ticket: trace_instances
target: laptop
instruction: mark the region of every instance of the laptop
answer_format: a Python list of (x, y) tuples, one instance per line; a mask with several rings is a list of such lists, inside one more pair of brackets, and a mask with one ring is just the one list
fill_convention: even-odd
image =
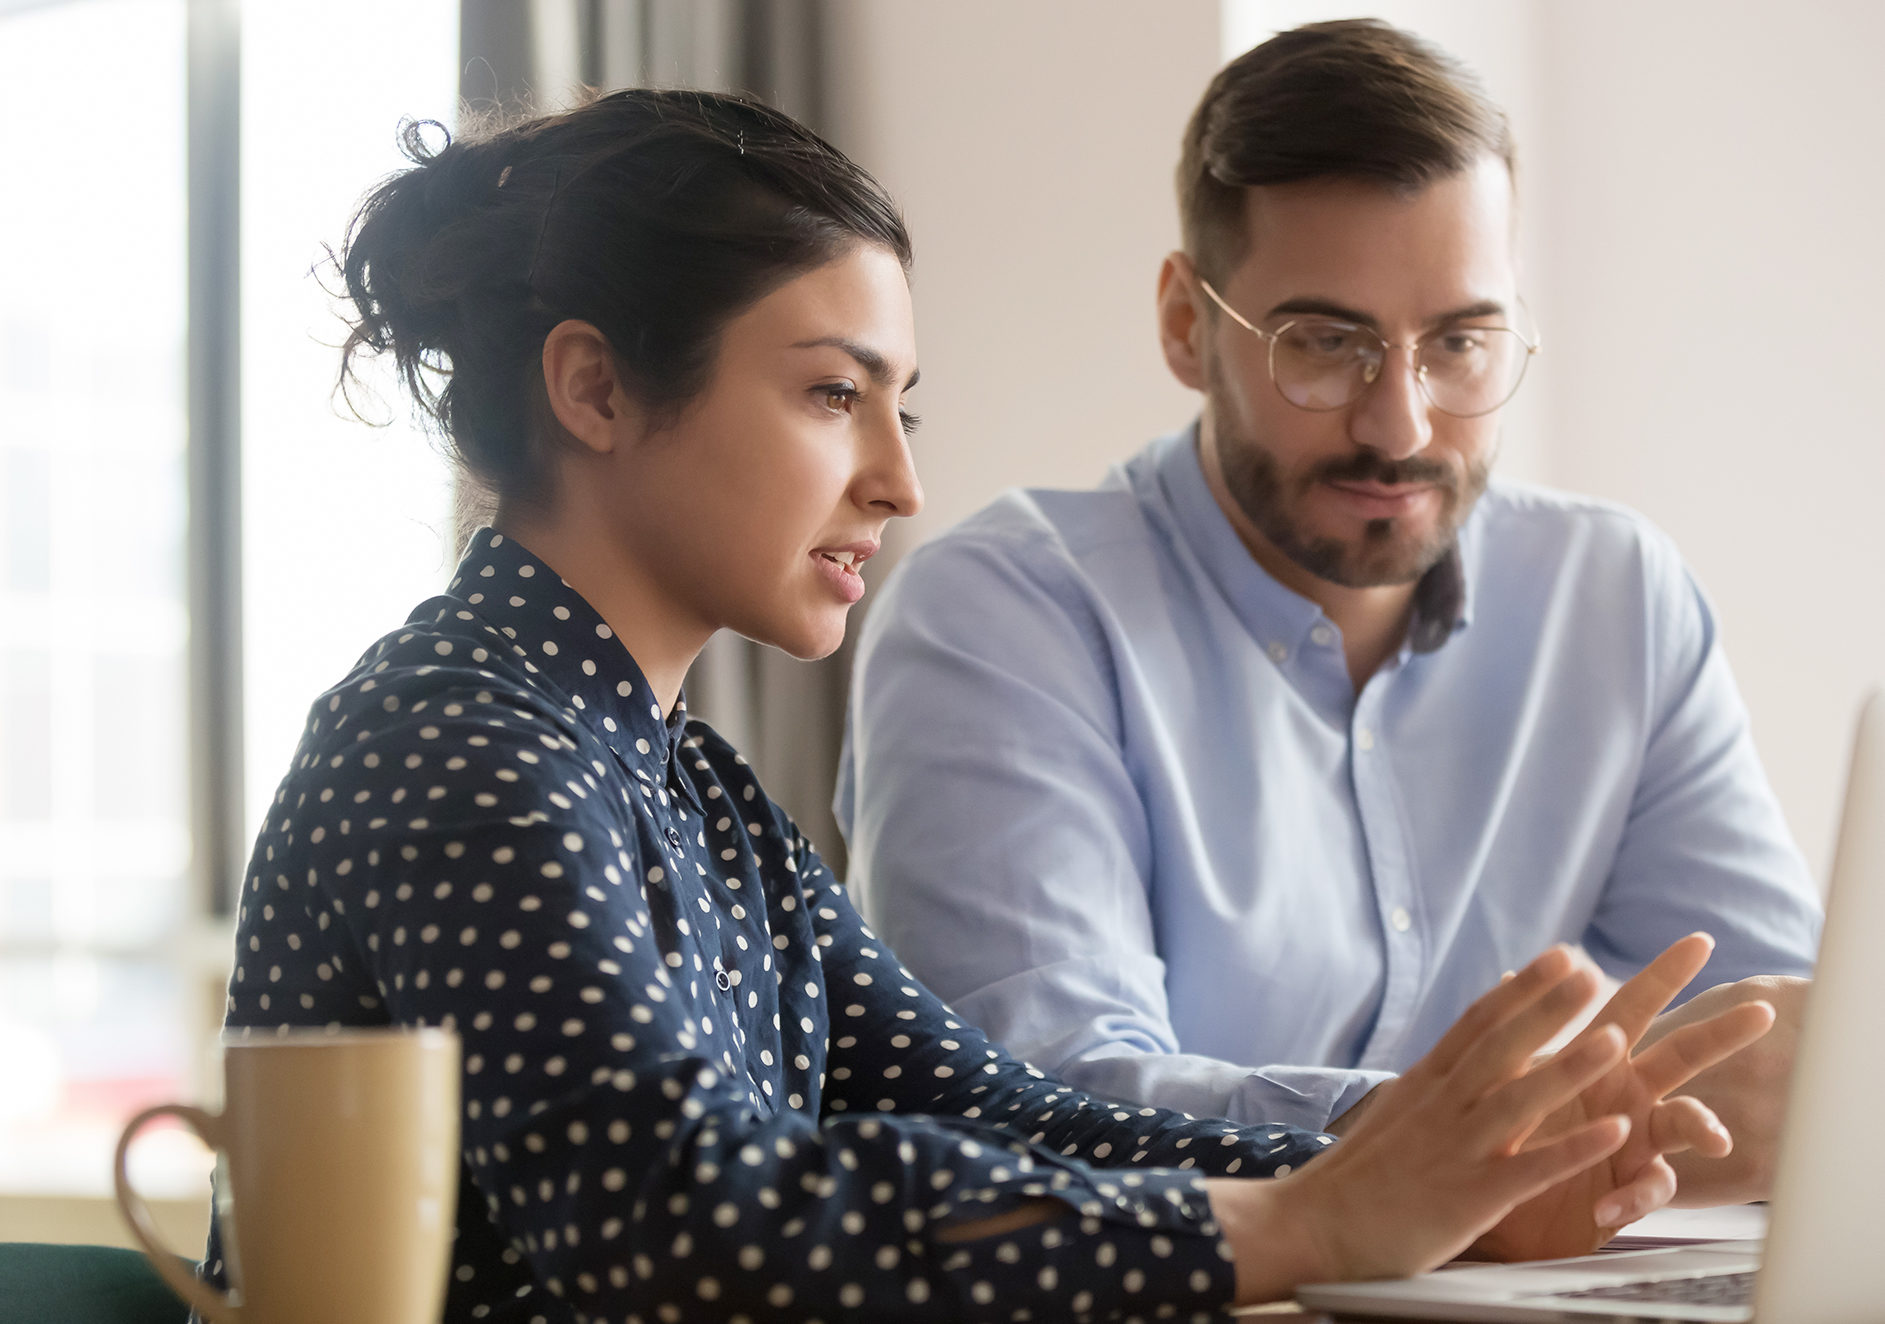
[(1304, 1286), (1297, 1293), (1303, 1305), (1335, 1314), (1463, 1321), (1587, 1321), (1617, 1319), (1823, 1324), (1885, 1321), (1885, 1128), (1878, 1115), (1885, 1092), (1885, 1053), (1881, 1053), (1877, 946), (1885, 937), (1885, 690), (1867, 699), (1858, 721), (1828, 902), (1827, 921), (1798, 1050), (1765, 1241), (1716, 1242), (1517, 1264), (1459, 1266), (1405, 1280)]

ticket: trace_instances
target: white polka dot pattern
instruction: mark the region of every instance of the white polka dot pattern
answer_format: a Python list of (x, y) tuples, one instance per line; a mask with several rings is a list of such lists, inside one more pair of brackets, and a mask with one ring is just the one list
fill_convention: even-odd
[[(1265, 1174), (1316, 1154), (1327, 1138), (1286, 1128), (1249, 1129), (1086, 1096), (1005, 1055), (920, 986), (859, 920), (846, 895), (736, 753), (682, 707), (665, 723), (638, 668), (586, 602), (517, 543), (481, 530), (448, 594), (425, 603), (316, 705), (244, 880), (227, 1025), (252, 1035), (283, 1027), (393, 1023), (453, 1025), (464, 1038), (464, 1181), (446, 1319), (509, 1321), (845, 1318), (867, 1307), (910, 1319), (1188, 1318), (1228, 1301), (1233, 1277), (1201, 1187), (1203, 1173)], [(1004, 1236), (950, 1245), (936, 1231), (1044, 1195), (1068, 1204), (1066, 1218)], [(221, 1277), (215, 1233), (206, 1266)]]

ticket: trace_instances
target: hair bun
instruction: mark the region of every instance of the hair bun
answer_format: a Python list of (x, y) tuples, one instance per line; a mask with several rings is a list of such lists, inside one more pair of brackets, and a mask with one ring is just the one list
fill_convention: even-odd
[(343, 353), (340, 386), (347, 393), (359, 354), (389, 354), (413, 401), (443, 429), (461, 461), (501, 497), (528, 500), (540, 495), (556, 425), (543, 406), (541, 355), (546, 334), (566, 318), (590, 323), (614, 346), (626, 385), (656, 417), (676, 411), (706, 385), (724, 322), (778, 284), (863, 242), (881, 245), (908, 265), (909, 242), (893, 203), (855, 164), (786, 116), (746, 99), (702, 92), (631, 89), (598, 98), (572, 111), (505, 127), (481, 121), (456, 137), (434, 120), (403, 120), (396, 141), (412, 167), (384, 179), (362, 203), (336, 260), (355, 316)]

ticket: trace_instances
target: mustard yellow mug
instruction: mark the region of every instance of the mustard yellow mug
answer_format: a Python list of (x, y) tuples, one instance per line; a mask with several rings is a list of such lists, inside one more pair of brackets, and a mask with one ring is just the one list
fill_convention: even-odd
[[(455, 1220), (459, 1151), (460, 1044), (448, 1029), (385, 1028), (227, 1033), (224, 1044), (225, 1103), (220, 1114), (173, 1102), (147, 1109), (127, 1123), (116, 1150), (115, 1173), (118, 1204), (157, 1271), (204, 1319), (220, 1324), (434, 1324), (442, 1313)], [(140, 1128), (161, 1116), (175, 1116), (219, 1154), (218, 1220), (228, 1293), (196, 1279), (160, 1241), (146, 1205), (128, 1181), (125, 1156)]]

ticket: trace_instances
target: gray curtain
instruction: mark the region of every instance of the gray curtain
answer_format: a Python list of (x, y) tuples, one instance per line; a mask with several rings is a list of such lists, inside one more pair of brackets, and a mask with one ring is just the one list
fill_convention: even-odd
[[(626, 86), (691, 87), (753, 94), (828, 136), (820, 61), (821, 0), (461, 0), (461, 95), (469, 107), (550, 110), (572, 104), (586, 87), (605, 91)], [(792, 815), (840, 876), (846, 852), (830, 810), (851, 654), (850, 640), (832, 657), (808, 664), (724, 632), (711, 643), (685, 682), (689, 708), (723, 733), (752, 762), (769, 791)], [(472, 492), (461, 493), (461, 527), (474, 524), (486, 503)], [(854, 610), (850, 636), (862, 618)]]

